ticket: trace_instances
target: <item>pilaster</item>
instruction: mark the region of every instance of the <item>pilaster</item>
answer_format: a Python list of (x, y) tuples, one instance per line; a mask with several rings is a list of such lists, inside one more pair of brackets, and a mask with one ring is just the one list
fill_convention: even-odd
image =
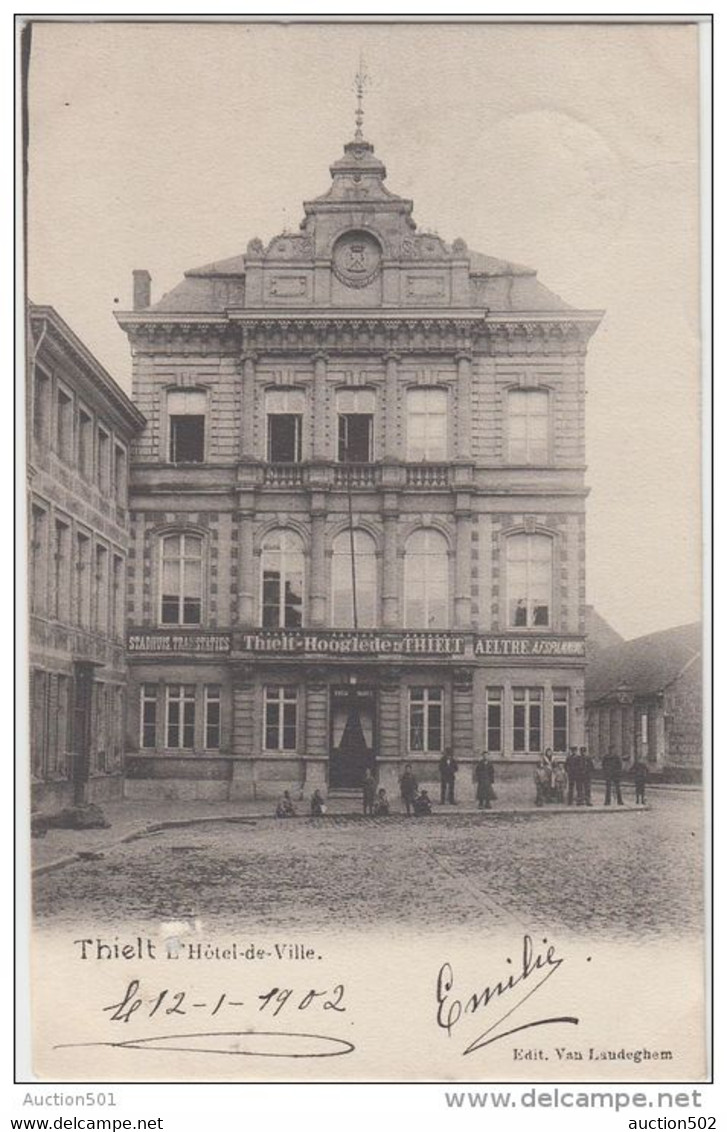
[(472, 449), (472, 429), (471, 425), (472, 411), (472, 359), (470, 353), (459, 353), (457, 357), (457, 446), (456, 455), (459, 460), (467, 461), (471, 459)]
[(256, 374), (256, 356), (254, 352), (243, 355), (242, 391), (241, 406), (241, 456), (243, 460), (251, 460), (255, 458), (254, 445), (255, 388)]

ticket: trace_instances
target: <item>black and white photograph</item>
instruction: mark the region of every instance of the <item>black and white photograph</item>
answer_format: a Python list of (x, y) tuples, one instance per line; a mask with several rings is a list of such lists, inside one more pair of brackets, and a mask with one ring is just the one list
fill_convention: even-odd
[(685, 1082), (709, 1080), (709, 608), (704, 576), (709, 516), (703, 505), (704, 415), (709, 398), (703, 336), (704, 20), (561, 21), (41, 17), (18, 18), (26, 289), (18, 296), (25, 324), (19, 383), (27, 413), (22, 470), (27, 546), (27, 643), (19, 679), (27, 682), (27, 742), (18, 746), (29, 851), (31, 1049), (28, 1070), (37, 1081)]

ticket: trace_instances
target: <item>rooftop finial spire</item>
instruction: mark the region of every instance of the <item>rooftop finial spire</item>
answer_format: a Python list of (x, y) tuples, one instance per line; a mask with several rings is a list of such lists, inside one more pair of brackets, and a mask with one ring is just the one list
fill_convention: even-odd
[(362, 128), (364, 115), (363, 104), (364, 94), (370, 83), (370, 79), (366, 69), (362, 52), (359, 58), (359, 66), (354, 81), (354, 86), (357, 102), (355, 117), (356, 128), (354, 137), (356, 141), (364, 141)]

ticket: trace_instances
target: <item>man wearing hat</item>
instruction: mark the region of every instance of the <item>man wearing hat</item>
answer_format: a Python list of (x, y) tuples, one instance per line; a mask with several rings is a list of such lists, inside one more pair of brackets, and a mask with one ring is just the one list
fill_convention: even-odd
[(602, 759), (602, 765), (605, 781), (606, 790), (605, 794), (604, 805), (611, 805), (612, 788), (615, 792), (618, 805), (624, 805), (621, 792), (621, 784), (622, 762), (614, 747), (609, 747), (609, 753)]
[(441, 791), (441, 804), (455, 804), (454, 792), (455, 788), (455, 776), (458, 769), (458, 765), (452, 754), (451, 748), (447, 748), (439, 761), (439, 768)]
[(565, 761), (565, 767), (568, 778), (568, 788), (567, 803), (569, 806), (573, 805), (575, 793), (577, 805), (583, 805), (584, 771), (583, 762), (579, 757), (577, 747), (573, 746), (570, 749)]
[(486, 752), (482, 750), (480, 760), (475, 767), (476, 795), (479, 808), (491, 808), (493, 794), (494, 772), (494, 767), (490, 761)]

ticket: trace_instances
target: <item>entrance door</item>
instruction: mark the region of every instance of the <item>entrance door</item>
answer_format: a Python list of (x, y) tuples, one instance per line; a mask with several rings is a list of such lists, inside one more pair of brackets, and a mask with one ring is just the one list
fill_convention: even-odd
[(357, 788), (362, 785), (366, 769), (375, 770), (375, 695), (374, 690), (351, 685), (345, 688), (331, 688), (331, 729), (329, 783), (330, 788)]

